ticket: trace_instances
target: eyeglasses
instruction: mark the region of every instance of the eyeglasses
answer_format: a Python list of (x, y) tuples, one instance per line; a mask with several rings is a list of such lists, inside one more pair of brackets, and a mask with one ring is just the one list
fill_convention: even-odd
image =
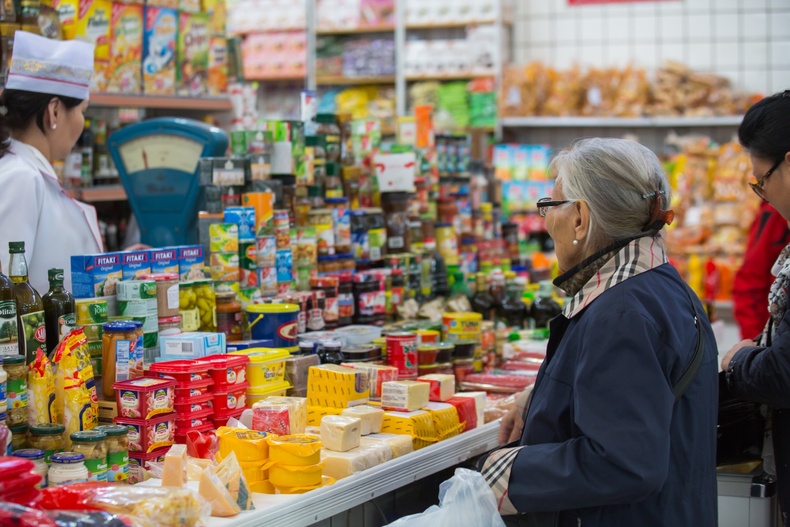
[(553, 200), (549, 197), (545, 197), (537, 200), (537, 205), (538, 211), (541, 217), (545, 218), (548, 211), (550, 207), (555, 207), (576, 201), (578, 200)]
[(753, 191), (763, 200), (767, 202), (768, 201), (765, 195), (764, 186), (765, 182), (772, 173), (774, 173), (782, 163), (785, 158), (781, 158), (762, 176), (758, 178), (756, 183), (748, 182)]

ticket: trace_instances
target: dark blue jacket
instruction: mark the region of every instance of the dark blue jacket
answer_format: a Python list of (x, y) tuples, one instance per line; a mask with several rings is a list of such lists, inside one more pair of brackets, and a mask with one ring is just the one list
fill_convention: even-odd
[(696, 347), (697, 335), (689, 293), (675, 269), (667, 263), (613, 286), (570, 320), (561, 315), (551, 322), (548, 356), (538, 375), (520, 444), (529, 445), (516, 456), (510, 478), (508, 494), (515, 507), (522, 512), (562, 511), (560, 525), (591, 527), (715, 527), (717, 523), (717, 497), (715, 459), (718, 394), (716, 341), (697, 296), (692, 297), (700, 314), (705, 347), (702, 365), (686, 393), (676, 404), (671, 389), (687, 369)]

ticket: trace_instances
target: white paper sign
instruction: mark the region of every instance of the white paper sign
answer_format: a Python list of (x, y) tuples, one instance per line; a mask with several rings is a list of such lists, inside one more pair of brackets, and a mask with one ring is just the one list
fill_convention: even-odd
[(374, 163), (380, 192), (414, 192), (414, 183), (416, 167), (416, 157), (414, 153), (402, 153), (398, 154), (379, 154), (374, 157)]

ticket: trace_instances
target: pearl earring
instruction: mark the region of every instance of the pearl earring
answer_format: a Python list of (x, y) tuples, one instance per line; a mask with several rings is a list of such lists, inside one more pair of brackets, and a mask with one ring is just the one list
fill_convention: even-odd
[(53, 123), (51, 128), (54, 130), (57, 129), (57, 124), (55, 123)]
[(577, 239), (574, 239), (572, 243), (574, 246), (578, 246), (579, 242)]

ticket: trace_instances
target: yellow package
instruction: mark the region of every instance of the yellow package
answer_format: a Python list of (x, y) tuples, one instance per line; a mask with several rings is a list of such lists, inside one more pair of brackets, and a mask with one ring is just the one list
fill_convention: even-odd
[(382, 433), (401, 434), (411, 435), (413, 442), (414, 451), (430, 445), (438, 441), (435, 427), (433, 419), (430, 413), (421, 410), (413, 412), (385, 412), (382, 428)]
[(224, 37), (226, 34), (226, 17), (227, 9), (225, 0), (202, 0), (202, 11), (210, 15), (210, 27), (209, 25), (210, 34)]
[(253, 461), (260, 462), (267, 461), (269, 457), (269, 447), (266, 438), (270, 435), (265, 432), (240, 428), (226, 427), (221, 427), (216, 430), (216, 435), (219, 441), (219, 458), (224, 460), (234, 452), (240, 461)]
[(53, 7), (58, 13), (59, 20), (61, 25), (61, 29), (64, 40), (74, 40), (76, 37), (78, 14), (79, 4), (79, 0), (53, 0)]
[(320, 464), (320, 453), (323, 445), (318, 437), (302, 434), (297, 435), (277, 436), (270, 436), (266, 438), (270, 448), (270, 462), (285, 465), (304, 466)]
[(460, 434), (465, 429), (465, 423), (460, 422), (457, 410), (453, 405), (445, 403), (433, 402), (429, 402), (422, 410), (428, 411), (432, 417), (436, 433), (438, 440), (443, 440)]
[(45, 353), (38, 349), (35, 360), (29, 365), (28, 386), (27, 390), (29, 411), (28, 420), (29, 427), (39, 424), (60, 423), (62, 414), (58, 412), (55, 395), (55, 382), (51, 364)]
[(240, 273), (239, 257), (238, 253), (211, 253), (211, 268), (212, 280), (221, 282), (238, 282)]
[(143, 5), (128, 5), (116, 2), (112, 7), (110, 47), (111, 51), (110, 72), (108, 76), (108, 82), (107, 91), (113, 93), (123, 93), (127, 94), (140, 93), (142, 89), (143, 16)]
[(340, 408), (344, 408), (361, 404), (366, 404), (369, 400), (368, 376), (366, 372), (329, 364), (318, 366), (309, 367), (307, 393), (308, 405)]
[(109, 61), (110, 57), (110, 25), (112, 6), (111, 0), (79, 0), (79, 10), (76, 29), (76, 39), (85, 41), (95, 45), (95, 49), (94, 56), (97, 61)]
[(210, 96), (219, 96), (227, 93), (228, 83), (228, 60), (227, 39), (218, 37), (211, 37), (209, 47), (208, 80), (208, 91)]
[(66, 433), (64, 437), (64, 447), (68, 449), (70, 445), (69, 435), (73, 432), (92, 429), (98, 425), (98, 398), (96, 392), (92, 366), (87, 348), (87, 340), (82, 330), (78, 329), (71, 332), (60, 343), (53, 356), (55, 384), (55, 404), (59, 413), (62, 412)]

